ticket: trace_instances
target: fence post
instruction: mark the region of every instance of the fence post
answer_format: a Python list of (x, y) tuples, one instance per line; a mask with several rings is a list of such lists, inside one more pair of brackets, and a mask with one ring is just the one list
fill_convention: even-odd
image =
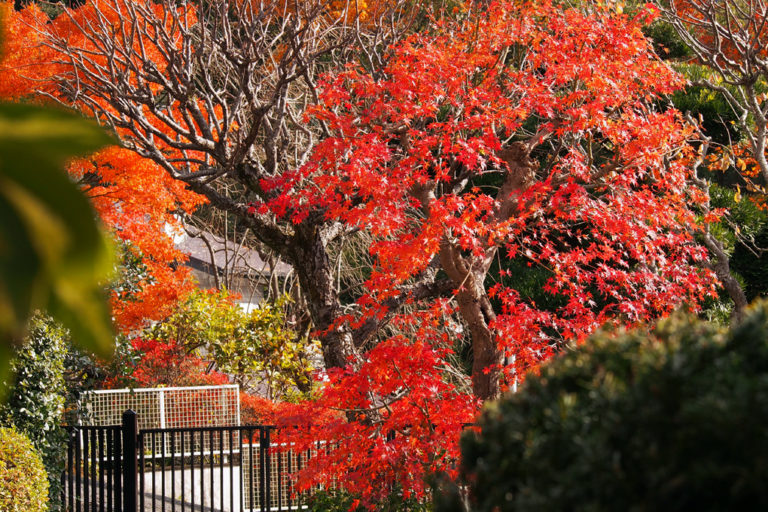
[(263, 447), (262, 449), (266, 456), (265, 467), (266, 480), (263, 492), (265, 496), (265, 510), (270, 511), (272, 499), (271, 493), (272, 489), (272, 480), (271, 461), (272, 455), (270, 434), (271, 428), (268, 426), (265, 431), (265, 439), (263, 439)]
[(123, 444), (123, 463), (122, 467), (123, 477), (123, 512), (137, 512), (137, 461), (138, 451), (137, 447), (138, 435), (138, 428), (137, 413), (129, 409), (124, 412), (122, 416)]

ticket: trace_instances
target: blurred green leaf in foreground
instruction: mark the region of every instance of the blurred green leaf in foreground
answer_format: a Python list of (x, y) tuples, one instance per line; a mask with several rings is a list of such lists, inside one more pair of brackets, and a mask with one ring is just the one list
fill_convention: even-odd
[(0, 103), (0, 382), (7, 380), (13, 346), (23, 338), (29, 318), (35, 309), (46, 310), (69, 329), (73, 338), (81, 347), (103, 355), (108, 355), (113, 337), (112, 324), (103, 286), (113, 267), (113, 252), (110, 242), (98, 225), (95, 213), (84, 195), (63, 171), (66, 161), (77, 156), (83, 156), (115, 141), (97, 125), (73, 113), (57, 109), (30, 105)]

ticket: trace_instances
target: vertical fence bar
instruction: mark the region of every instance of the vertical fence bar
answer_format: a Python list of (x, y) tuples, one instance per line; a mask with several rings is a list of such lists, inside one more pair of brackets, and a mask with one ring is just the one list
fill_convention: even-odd
[(96, 472), (96, 460), (97, 458), (96, 454), (97, 447), (95, 434), (97, 430), (93, 429), (89, 429), (89, 447), (90, 445), (89, 462), (90, 473), (89, 480), (89, 486), (91, 493), (91, 510), (96, 511), (97, 507), (96, 493), (97, 489)]
[(74, 499), (74, 482), (73, 477), (76, 472), (79, 472), (79, 468), (75, 467), (74, 457), (74, 453), (76, 449), (75, 444), (77, 440), (76, 435), (76, 430), (72, 429), (68, 433), (69, 440), (67, 452), (67, 480), (66, 487), (68, 494), (67, 501), (62, 503), (69, 512), (75, 512)]
[(176, 476), (175, 459), (176, 452), (175, 439), (176, 435), (172, 432), (169, 437), (170, 437), (170, 451), (171, 459), (170, 457), (171, 471), (171, 506), (172, 512), (175, 512), (176, 508), (176, 491), (175, 480), (176, 482), (175, 474)]
[(254, 433), (253, 429), (248, 429), (248, 444), (249, 456), (248, 460), (249, 468), (249, 487), (248, 491), (249, 501), (249, 506), (251, 510), (255, 509), (256, 504), (255, 501), (254, 476), (254, 469), (255, 465), (253, 455), (253, 439)]
[(160, 388), (158, 395), (158, 403), (160, 426), (162, 429), (166, 428), (166, 419), (165, 396), (165, 390)]
[(214, 442), (213, 429), (208, 431), (210, 461), (209, 459), (210, 473), (210, 487), (209, 500), (210, 510), (213, 511), (214, 509), (214, 497), (215, 493), (214, 478)]
[(148, 436), (147, 433), (142, 432), (139, 437), (139, 463), (140, 473), (139, 482), (140, 510), (141, 512), (145, 512), (146, 504), (144, 497), (146, 493), (146, 480), (145, 476), (146, 468), (146, 462), (145, 457), (146, 453), (145, 446), (145, 442)]
[(105, 474), (104, 462), (105, 456), (104, 448), (105, 440), (104, 441), (105, 433), (105, 429), (99, 428), (96, 433), (97, 434), (98, 454), (98, 467), (99, 493), (99, 512), (105, 512), (105, 484), (104, 480)]
[(122, 420), (123, 446), (124, 444), (122, 469), (123, 471), (123, 512), (137, 512), (137, 454), (138, 424), (136, 411), (128, 410), (123, 413)]
[[(229, 439), (229, 456), (230, 490), (230, 512), (234, 512), (234, 476), (233, 463), (234, 465), (233, 456), (234, 455), (233, 448), (234, 443), (233, 437), (236, 431), (239, 438), (240, 436), (240, 430), (234, 430), (230, 432)], [(243, 466), (241, 461), (241, 480), (242, 478)], [(242, 506), (239, 508), (242, 509)], [(242, 456), (241, 459), (242, 462)]]
[(162, 500), (161, 503), (161, 508), (162, 512), (165, 512), (166, 508), (165, 492), (166, 486), (165, 462), (166, 454), (166, 448), (165, 443), (166, 435), (164, 432), (160, 434), (161, 454), (161, 491), (160, 495)]
[(94, 512), (97, 512), (98, 508), (98, 503), (96, 497), (97, 486), (96, 473), (97, 447), (94, 428), (91, 428), (86, 431), (86, 436), (88, 439), (88, 447), (89, 447), (87, 455), (88, 465), (88, 469), (85, 475), (88, 481), (88, 493), (89, 505), (88, 509)]
[(196, 501), (195, 496), (195, 484), (194, 461), (194, 443), (195, 435), (193, 430), (189, 431), (190, 437), (190, 455), (191, 453), (190, 462), (190, 490), (192, 500), (191, 501), (191, 511), (194, 512), (195, 508)]
[(181, 512), (185, 512), (186, 497), (185, 478), (185, 451), (184, 444), (186, 432), (182, 430), (180, 434), (181, 470), (181, 489), (182, 495), (181, 508)]
[[(224, 509), (224, 441), (224, 430), (225, 429), (221, 428), (218, 430), (219, 434), (219, 474), (220, 486), (219, 505), (220, 511)], [(231, 491), (232, 483), (230, 479), (230, 493)]]
[(113, 430), (111, 427), (106, 430), (106, 458), (105, 471), (109, 472), (106, 474), (107, 480), (106, 479), (107, 490), (107, 512), (114, 512), (113, 501), (114, 475), (114, 466), (115, 462), (114, 457), (114, 435)]
[(152, 430), (150, 440), (152, 448), (151, 465), (152, 463), (151, 475), (152, 499), (152, 503), (151, 508), (152, 512), (156, 512), (156, 457), (157, 439), (156, 432)]
[(114, 434), (115, 434), (115, 459), (113, 468), (113, 472), (115, 481), (115, 509), (121, 512), (124, 510), (123, 503), (123, 487), (122, 489), (123, 475), (121, 469), (121, 464), (125, 457), (122, 440), (123, 436), (123, 432), (121, 427), (118, 427)]
[(204, 477), (204, 431), (202, 428), (199, 430), (200, 450), (200, 508), (202, 512), (204, 509), (204, 484), (205, 486)]
[(89, 468), (89, 441), (88, 430), (81, 430), (82, 448), (82, 474), (83, 472), (82, 481), (83, 509), (84, 512), (88, 512), (90, 508)]
[(264, 427), (259, 427), (259, 485), (260, 491), (259, 495), (260, 501), (260, 511), (265, 512), (267, 508), (265, 488), (266, 475), (265, 473), (266, 463), (266, 450), (265, 441), (267, 437), (267, 433)]
[(265, 494), (266, 510), (271, 510), (272, 498), (271, 494), (272, 482), (272, 478), (271, 463), (272, 455), (270, 435), (271, 435), (271, 427), (265, 427), (265, 445), (266, 449), (265, 456)]
[(76, 472), (75, 472), (77, 495), (77, 512), (83, 512), (83, 486), (84, 484), (81, 476), (83, 463), (83, 448), (84, 444), (82, 430), (78, 429), (77, 432), (75, 459)]

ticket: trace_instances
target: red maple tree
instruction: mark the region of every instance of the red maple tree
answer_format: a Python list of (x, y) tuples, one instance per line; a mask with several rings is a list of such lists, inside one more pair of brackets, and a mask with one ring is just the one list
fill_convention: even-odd
[[(384, 315), (389, 301), (405, 285), (437, 272), (449, 278), (454, 291), (450, 300), (411, 301), (412, 310), (393, 319), (406, 334), (391, 337), (366, 354), (356, 370), (330, 370), (319, 404), (348, 414), (324, 428), (328, 438), (340, 442), (340, 449), (319, 460), (310, 477), (326, 484), (333, 473), (346, 475), (345, 484), (365, 496), (381, 497), (393, 481), (401, 484), (407, 495), (425, 492), (411, 475), (446, 468), (445, 461), (456, 455), (454, 439), (463, 419), (472, 417), (474, 402), (446, 379), (452, 339), (440, 318), (456, 312), (473, 350), (472, 385), (475, 398), (493, 398), (568, 343), (578, 343), (604, 323), (630, 325), (662, 317), (681, 305), (695, 311), (703, 298), (714, 294), (714, 276), (702, 267), (707, 253), (695, 243), (697, 205), (707, 201), (701, 190), (690, 185), (692, 149), (687, 142), (693, 131), (676, 111), (662, 108), (662, 97), (682, 85), (682, 79), (656, 58), (641, 29), (655, 15), (649, 8), (631, 17), (595, 4), (573, 9), (546, 0), (526, 3), (499, 1), (457, 23), (442, 25), (436, 34), (419, 34), (394, 47), (384, 71), (375, 75), (358, 66), (327, 76), (320, 101), (307, 120), (326, 123), (334, 134), (320, 142), (307, 165), (263, 183), (265, 189), (283, 191), (275, 200), (252, 205), (256, 212), (268, 211), (301, 223), (309, 204), (324, 208), (327, 216), (373, 234), (376, 263), (367, 282), (368, 294), (357, 302), (365, 313), (337, 321), (363, 324), (368, 317)], [(548, 305), (539, 304), (519, 286), (523, 273), (535, 271), (545, 274), (544, 290), (552, 299)]]
[[(695, 308), (700, 299), (713, 292), (711, 275), (699, 267), (706, 254), (692, 239), (697, 223), (692, 206), (704, 199), (698, 188), (688, 186), (690, 149), (685, 143), (691, 132), (674, 110), (659, 110), (654, 100), (682, 85), (681, 79), (655, 57), (641, 31), (649, 10), (631, 18), (594, 5), (587, 9), (566, 9), (545, 1), (521, 5), (499, 1), (471, 20), (445, 28), (437, 37), (418, 35), (395, 48), (383, 77), (374, 77), (359, 67), (328, 77), (321, 102), (311, 116), (330, 125), (336, 134), (320, 143), (308, 165), (270, 181), (269, 187), (286, 191), (275, 200), (259, 206), (301, 222), (305, 204), (323, 205), (329, 215), (380, 237), (371, 249), (378, 262), (368, 282), (370, 295), (361, 299), (373, 316), (401, 285), (435, 266), (447, 275), (455, 289), (455, 305), (470, 333), (474, 350), (473, 384), (479, 398), (496, 397), (503, 357), (515, 357), (515, 369), (526, 370), (568, 340), (580, 340), (607, 321), (630, 324), (665, 315), (683, 303)], [(518, 260), (548, 273), (545, 290), (561, 300), (555, 309), (542, 309), (514, 288), (514, 277), (501, 265), (501, 279), (489, 286), (489, 269), (496, 260)]]

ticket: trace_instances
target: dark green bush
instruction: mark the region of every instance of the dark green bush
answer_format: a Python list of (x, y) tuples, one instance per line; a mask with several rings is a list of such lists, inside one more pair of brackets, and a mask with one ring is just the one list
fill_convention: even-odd
[(316, 491), (307, 501), (307, 508), (308, 512), (363, 512), (362, 507), (352, 508), (354, 500), (354, 496), (342, 491), (323, 491)]
[(685, 44), (671, 25), (663, 21), (657, 21), (644, 29), (644, 33), (652, 42), (656, 53), (661, 59), (668, 60), (676, 60), (685, 59), (691, 56), (692, 52), (690, 48)]
[(47, 474), (39, 455), (28, 438), (14, 429), (0, 428), (0, 511), (7, 512), (43, 512), (48, 510), (48, 485)]
[(652, 336), (643, 331), (598, 334), (577, 350), (555, 359), (542, 370), (540, 377), (530, 377), (520, 391), (488, 407), (481, 420), (481, 433), (467, 433), (462, 441), (462, 473), (472, 510), (486, 511), (682, 511), (763, 510), (768, 508), (768, 305), (757, 305), (741, 325), (726, 331), (694, 319), (678, 318), (659, 323)]
[(386, 500), (377, 504), (374, 508), (369, 508), (362, 505), (355, 505), (356, 501), (355, 496), (342, 490), (330, 490), (326, 491), (317, 491), (308, 499), (307, 506), (307, 512), (369, 512), (369, 510), (375, 510), (378, 512), (428, 512), (431, 508), (430, 504), (422, 503), (412, 498), (406, 499), (396, 491), (389, 495)]

